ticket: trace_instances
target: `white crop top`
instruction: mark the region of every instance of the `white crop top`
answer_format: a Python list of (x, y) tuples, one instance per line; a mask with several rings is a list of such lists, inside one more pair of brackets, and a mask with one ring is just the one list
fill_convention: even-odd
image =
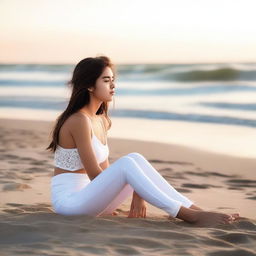
[[(81, 161), (77, 148), (63, 148), (60, 146), (58, 144), (55, 152), (54, 155), (54, 165), (59, 168), (71, 171), (75, 171), (80, 169), (84, 169), (84, 167)], [(93, 128), (92, 130), (92, 135), (93, 133), (92, 140), (92, 144), (98, 163), (100, 163), (104, 162), (107, 158), (109, 154), (109, 150), (107, 142), (106, 141), (106, 145), (102, 144), (102, 142), (94, 135)]]

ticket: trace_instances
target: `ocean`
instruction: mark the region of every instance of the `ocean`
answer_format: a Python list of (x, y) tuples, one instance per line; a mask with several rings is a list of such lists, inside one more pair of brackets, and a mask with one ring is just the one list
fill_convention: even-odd
[[(128, 117), (144, 119), (167, 120), (179, 120), (187, 122), (213, 123), (239, 126), (256, 127), (256, 63), (222, 63), (220, 64), (141, 64), (117, 65), (116, 92), (113, 101), (110, 105), (109, 114), (113, 117)], [(10, 117), (21, 110), (25, 113), (24, 119), (32, 113), (40, 113), (43, 119), (50, 119), (63, 110), (67, 104), (70, 92), (67, 86), (67, 82), (71, 77), (75, 65), (18, 64), (0, 64), (0, 117)]]
[[(116, 65), (116, 69), (115, 94), (109, 106), (109, 115), (113, 123), (107, 137), (150, 141), (181, 145), (207, 151), (241, 157), (255, 158), (256, 124), (256, 63), (231, 63), (211, 64), (152, 64)], [(67, 105), (71, 92), (67, 84), (71, 77), (75, 65), (17, 64), (0, 64), (0, 118), (50, 121), (54, 121)]]

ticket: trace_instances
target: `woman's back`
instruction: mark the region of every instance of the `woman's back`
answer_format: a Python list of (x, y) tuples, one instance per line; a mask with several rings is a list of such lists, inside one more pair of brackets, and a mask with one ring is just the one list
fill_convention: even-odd
[[(80, 157), (81, 154), (86, 154), (83, 150), (78, 148), (74, 140), (75, 134), (73, 133), (84, 133), (86, 132), (80, 124), (82, 120), (82, 122), (89, 121), (90, 127), (90, 142), (84, 140), (84, 144), (86, 144), (89, 151), (90, 145), (93, 150), (98, 164), (102, 163), (107, 159), (109, 154), (109, 150), (107, 142), (107, 138), (104, 143), (94, 134), (94, 129), (91, 118), (88, 117), (90, 116), (80, 112), (72, 115), (68, 118), (62, 126), (59, 133), (59, 142), (56, 149), (54, 157), (55, 166), (55, 170), (59, 168), (63, 170), (74, 171), (85, 169), (83, 163), (82, 159)], [(105, 126), (103, 119), (104, 117), (99, 115), (99, 118), (95, 119), (97, 121), (96, 124), (98, 124), (97, 134), (101, 134), (105, 136), (100, 136), (106, 138), (106, 131)], [(78, 154), (80, 150), (80, 155)]]

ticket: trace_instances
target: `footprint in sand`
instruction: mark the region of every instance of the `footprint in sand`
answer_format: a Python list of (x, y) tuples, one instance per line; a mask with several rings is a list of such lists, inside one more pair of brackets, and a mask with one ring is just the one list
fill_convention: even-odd
[(29, 157), (21, 157), (20, 160), (27, 161), (34, 161), (34, 159)]
[(203, 177), (207, 177), (210, 175), (208, 173), (204, 172), (197, 172), (189, 171), (185, 171), (184, 173), (189, 175), (193, 175)]
[(23, 191), (24, 189), (28, 189), (32, 188), (32, 187), (26, 184), (18, 183), (10, 183), (3, 186), (3, 191), (18, 191), (16, 190)]
[(193, 163), (187, 162), (172, 161), (166, 161), (155, 159), (149, 159), (148, 161), (153, 163), (157, 163), (170, 164), (186, 165), (194, 165)]
[(230, 179), (225, 182), (229, 184), (227, 185), (231, 185), (231, 187), (238, 187), (251, 188), (249, 187), (254, 188), (256, 188), (256, 180), (240, 179)]
[(222, 186), (218, 186), (209, 184), (194, 184), (188, 183), (184, 183), (183, 182), (182, 187), (194, 188), (201, 189), (207, 189), (212, 187), (216, 188), (220, 188)]
[(43, 212), (52, 213), (51, 205), (49, 204), (44, 203), (40, 203), (32, 205), (25, 204), (13, 203), (8, 203), (5, 205), (10, 206), (15, 208), (7, 209), (3, 210), (6, 212), (18, 213), (19, 212), (35, 212), (33, 213), (39, 212)]
[(246, 197), (246, 199), (256, 200), (256, 196), (252, 196), (250, 197)]
[(223, 177), (227, 177), (228, 179), (228, 177), (232, 178), (233, 177), (237, 177), (237, 175), (230, 175), (224, 174), (217, 172), (207, 172), (207, 174), (214, 176)]
[(22, 172), (27, 173), (46, 173), (47, 172), (48, 174), (48, 169), (47, 168), (49, 167), (45, 166), (44, 168), (34, 167), (28, 168)]
[(192, 191), (192, 190), (181, 188), (176, 188), (177, 191), (181, 193), (191, 193)]
[(4, 157), (6, 159), (13, 159), (11, 160), (15, 159), (19, 159), (20, 158), (15, 155), (7, 154), (5, 154)]
[(240, 187), (234, 187), (232, 186), (227, 188), (230, 190), (244, 190), (244, 188)]
[(173, 169), (169, 167), (165, 168), (159, 169), (160, 172), (168, 172), (173, 171)]

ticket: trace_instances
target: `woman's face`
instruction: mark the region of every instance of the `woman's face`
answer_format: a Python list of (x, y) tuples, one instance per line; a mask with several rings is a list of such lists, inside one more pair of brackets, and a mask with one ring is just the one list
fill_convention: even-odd
[(93, 96), (97, 98), (102, 101), (112, 101), (113, 93), (115, 86), (114, 82), (114, 78), (113, 73), (110, 67), (106, 67), (100, 76), (96, 81), (96, 85), (94, 86), (97, 88), (93, 88)]

